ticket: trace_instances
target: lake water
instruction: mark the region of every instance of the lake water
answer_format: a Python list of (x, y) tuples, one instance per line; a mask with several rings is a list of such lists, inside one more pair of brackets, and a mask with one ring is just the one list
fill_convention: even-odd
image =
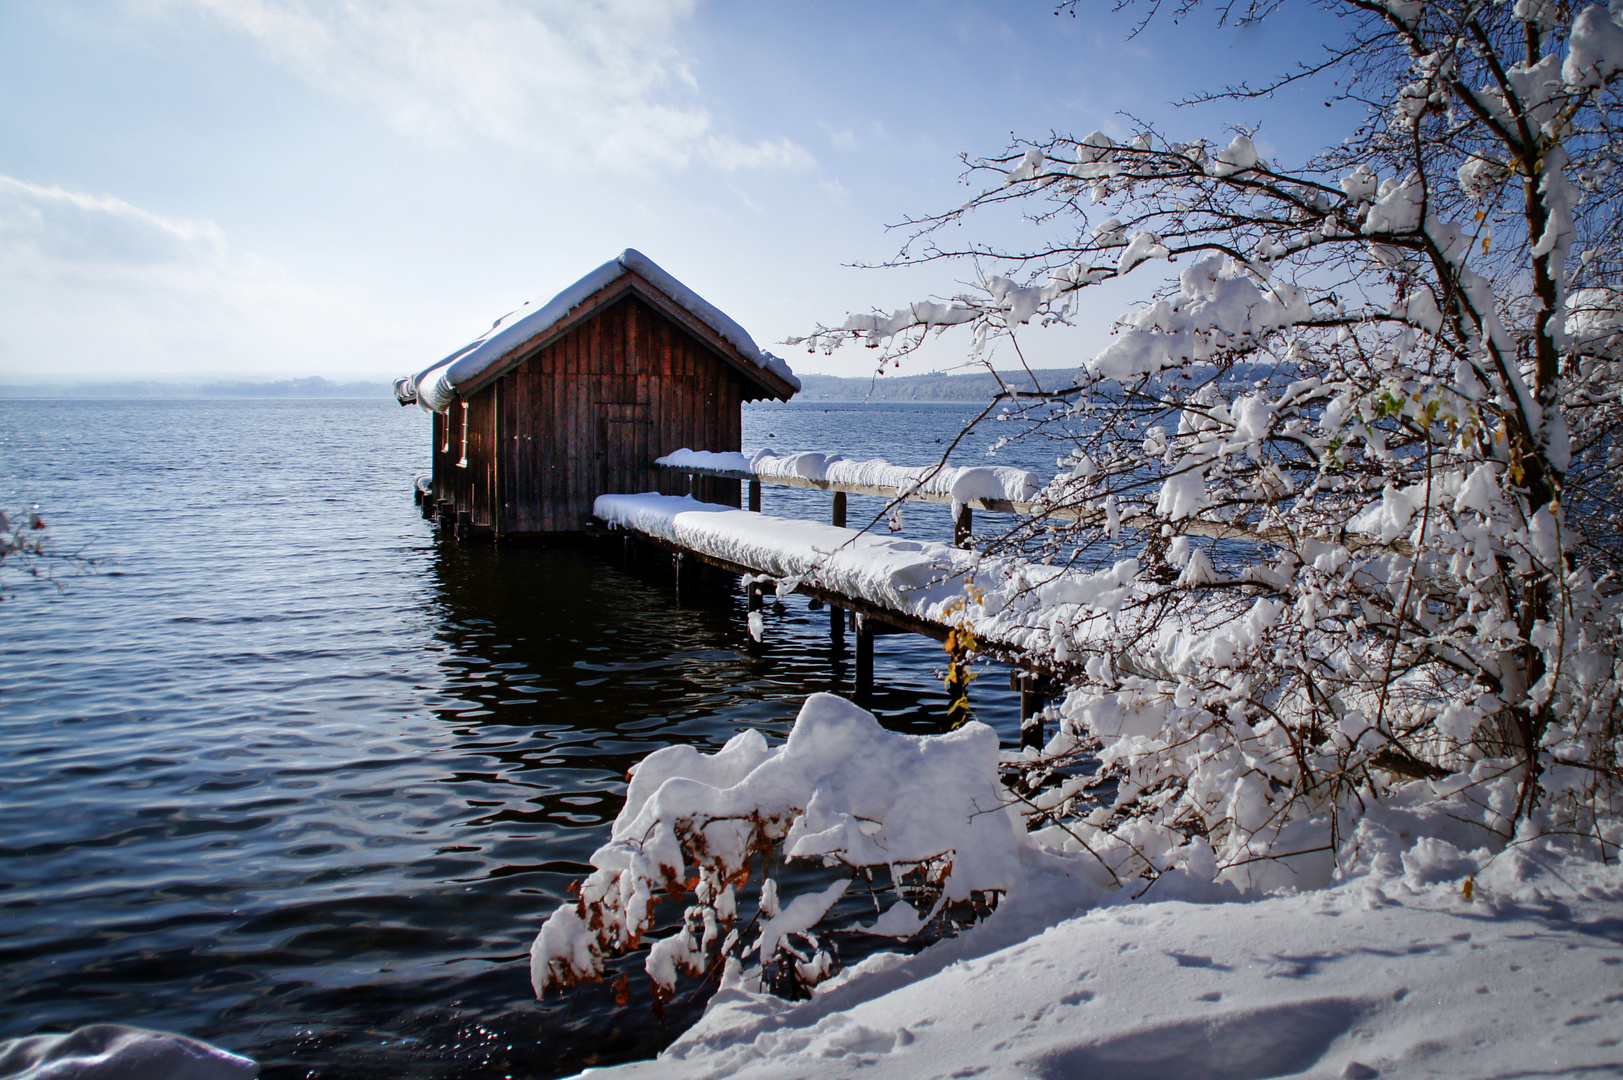
[[(621, 1011), (599, 987), (538, 1004), (528, 989), (527, 950), (536, 930), (581, 874), (621, 803), (626, 769), (650, 750), (677, 741), (713, 748), (747, 725), (781, 736), (808, 692), (850, 689), (850, 653), (831, 648), (825, 613), (792, 596), (769, 610), (765, 645), (750, 642), (737, 582), (719, 578), (679, 604), (659, 557), (629, 567), (589, 550), (440, 541), (411, 502), (411, 478), (427, 464), (428, 417), (385, 401), (0, 401), (0, 500), (42, 504), (52, 550), (100, 560), (85, 574), (57, 561), (54, 583), (0, 571), (0, 1038), (115, 1021), (185, 1032), (255, 1057), (268, 1077), (548, 1077), (656, 1052), (698, 1014), (703, 1002), (684, 986), (664, 1027), (649, 1016), (638, 956), (632, 960), (634, 1001)], [(746, 406), (745, 448), (830, 449), (907, 464), (932, 462), (976, 409), (908, 403)], [(937, 643), (900, 634), (877, 639), (875, 711), (896, 730), (938, 731), (945, 709)], [(977, 715), (1017, 742), (1018, 697), (992, 668), (971, 693)], [(827, 519), (827, 494), (767, 487), (764, 510)], [(951, 532), (945, 506), (908, 508), (906, 533), (939, 538)], [(967, 438), (954, 462), (980, 462), (991, 433)], [(866, 522), (880, 504), (852, 497), (850, 523)]]

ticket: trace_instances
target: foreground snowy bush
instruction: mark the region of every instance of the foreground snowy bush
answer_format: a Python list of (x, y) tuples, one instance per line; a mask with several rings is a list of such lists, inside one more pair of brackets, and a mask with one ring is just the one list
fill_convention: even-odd
[[(776, 987), (813, 986), (829, 973), (830, 960), (812, 930), (845, 892), (852, 879), (844, 876), (826, 888), (783, 900), (766, 869), (773, 855), (865, 873), (882, 868), (903, 893), (867, 930), (903, 938), (915, 933), (950, 906), (1007, 890), (1013, 884), (1022, 831), (997, 780), (997, 736), (977, 722), (933, 738), (885, 732), (871, 714), (833, 695), (817, 694), (807, 699), (784, 746), (771, 749), (756, 731), (741, 732), (712, 756), (678, 745), (654, 752), (635, 767), (624, 808), (613, 825), (611, 841), (592, 856), (596, 871), (579, 885), (579, 899), (549, 917), (532, 947), (532, 980), (536, 993), (603, 977), (605, 959), (637, 947), (655, 924), (654, 906), (662, 896), (693, 896), (677, 933), (652, 944), (645, 964), (659, 999), (669, 1000), (679, 970), (696, 976), (723, 964), (723, 984), (761, 987), (764, 973)], [(753, 878), (759, 885), (757, 918), (740, 927), (739, 896)]]

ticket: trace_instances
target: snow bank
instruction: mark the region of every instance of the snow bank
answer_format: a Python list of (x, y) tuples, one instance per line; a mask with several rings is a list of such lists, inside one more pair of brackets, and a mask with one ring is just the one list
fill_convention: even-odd
[[(655, 1060), (588, 1071), (596, 1080), (687, 1080), (701, 1077), (786, 1078), (981, 1076), (1156, 1078), (1195, 1076), (1228, 1080), (1297, 1075), (1326, 1078), (1502, 1076), (1581, 1077), (1617, 1075), (1623, 1026), (1622, 871), (1562, 855), (1557, 845), (1536, 842), (1489, 860), (1485, 851), (1462, 853), (1443, 842), (1409, 841), (1383, 848), (1380, 863), (1326, 890), (1242, 902), (1190, 903), (1159, 883), (1141, 902), (1124, 901), (1045, 925), (1034, 908), (1012, 925), (999, 922), (1020, 898), (1013, 893), (990, 921), (913, 957), (875, 956), (824, 984), (810, 1001), (791, 1003), (733, 988), (717, 992), (702, 1019)], [(1474, 872), (1470, 899), (1462, 880)]]
[(629, 248), (550, 299), (531, 302), (497, 320), (484, 335), (411, 378), (397, 381), (396, 394), (405, 403), (415, 399), (426, 411), (445, 411), (460, 386), (472, 381), (497, 364), (514, 349), (556, 325), (585, 300), (629, 272), (638, 273), (739, 351), (745, 358), (799, 389), (800, 384), (784, 360), (761, 350), (742, 327), (638, 251)]
[(883, 459), (852, 460), (839, 454), (808, 452), (781, 455), (771, 450), (760, 450), (750, 462), (750, 470), (763, 477), (784, 477), (834, 483), (852, 484), (896, 491), (899, 496), (920, 493), (953, 498), (959, 504), (979, 499), (1024, 502), (1034, 498), (1042, 485), (1034, 472), (1010, 467), (895, 466)]
[(1090, 573), (989, 556), (936, 543), (876, 535), (806, 520), (786, 519), (677, 497), (649, 494), (599, 496), (594, 505), (594, 516), (608, 523), (632, 528), (786, 581), (809, 583), (839, 594), (863, 598), (897, 612), (942, 625), (970, 625), (980, 641), (1016, 649), (1053, 650), (1063, 659), (1114, 627), (1111, 617), (1135, 596), (1129, 586), (1138, 566), (1128, 558), (1108, 569)]

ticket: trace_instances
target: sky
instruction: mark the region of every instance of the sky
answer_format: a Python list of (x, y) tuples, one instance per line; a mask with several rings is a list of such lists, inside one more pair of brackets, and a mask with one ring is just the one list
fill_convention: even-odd
[[(998, 154), (1015, 135), (1130, 133), (1129, 114), (1165, 125), (1177, 136), (1227, 141), (1230, 124), (1259, 124), (1263, 153), (1291, 161), (1350, 128), (1355, 118), (1311, 87), (1276, 100), (1173, 109), (1181, 96), (1281, 70), (1336, 34), (1333, 20), (1302, 4), (1259, 26), (1220, 26), (1213, 11), (1131, 32), (1143, 8), (1117, 12), (1113, 0), (1083, 0), (1074, 19), (1046, 0), (869, 0), (0, 0), (0, 384), (125, 379), (385, 379), (422, 370), (525, 301), (549, 297), (628, 246), (641, 250), (805, 373), (871, 374), (874, 354), (854, 348), (826, 356), (779, 343), (848, 314), (961, 291), (972, 267), (862, 268), (895, 255), (906, 233), (886, 226), (963, 203), (960, 156)], [(1101, 346), (1134, 293), (1120, 290), (1084, 305), (1076, 328), (1021, 341), (1033, 366), (1073, 366)], [(953, 339), (908, 362), (903, 373), (952, 367), (967, 345)], [(1033, 227), (987, 219), (975, 236), (1015, 243)]]

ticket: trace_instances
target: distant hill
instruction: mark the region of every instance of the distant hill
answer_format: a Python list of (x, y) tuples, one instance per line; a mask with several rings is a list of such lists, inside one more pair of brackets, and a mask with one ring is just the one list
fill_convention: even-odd
[[(179, 381), (70, 382), (0, 385), (0, 398), (80, 398), (111, 399), (208, 398), (393, 398), (392, 384), (384, 382), (337, 382), (317, 377), (262, 382), (242, 381), (185, 382)], [(904, 376), (846, 377), (801, 374), (802, 389), (795, 400), (814, 401), (984, 401), (997, 391), (998, 383), (990, 373), (953, 374), (939, 372)], [(1054, 390), (1073, 385), (1077, 372), (1067, 369), (1038, 369), (1033, 372), (1041, 389)], [(1024, 371), (1007, 371), (998, 373), (1008, 386), (1026, 391), (1034, 388), (1032, 378)]]
[(318, 376), (269, 382), (215, 381), (206, 383), (157, 381), (43, 383), (22, 385), (0, 385), (0, 398), (118, 398), (141, 399), (166, 398), (374, 398), (393, 397), (392, 385), (384, 382), (334, 382)]
[[(998, 381), (988, 372), (953, 374), (937, 373), (905, 376), (841, 377), (820, 375), (799, 375), (803, 387), (795, 400), (816, 401), (965, 401), (985, 400), (998, 391)], [(1029, 376), (1024, 370), (998, 372), (1004, 383), (1013, 389), (1030, 390), (1034, 388), (1032, 376), (1036, 377), (1036, 387), (1050, 391), (1072, 386), (1078, 372), (1070, 369), (1036, 369)]]

